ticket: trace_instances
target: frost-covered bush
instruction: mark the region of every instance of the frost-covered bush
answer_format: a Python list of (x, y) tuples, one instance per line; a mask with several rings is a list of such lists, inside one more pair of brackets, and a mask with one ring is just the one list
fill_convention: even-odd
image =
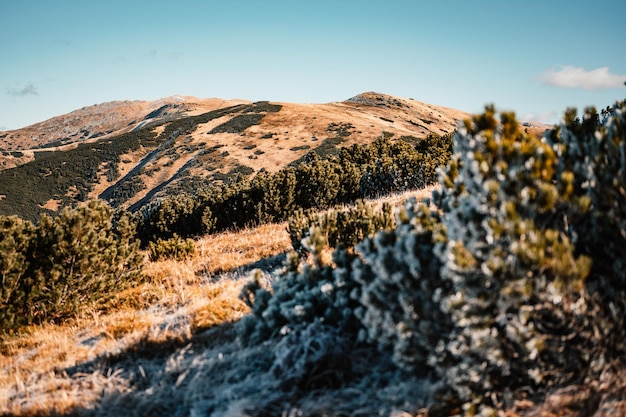
[(254, 343), (307, 327), (315, 321), (356, 334), (358, 322), (354, 314), (357, 303), (349, 296), (355, 287), (355, 282), (350, 279), (350, 266), (353, 256), (344, 251), (336, 251), (333, 266), (323, 265), (316, 261), (315, 265), (305, 264), (299, 267), (297, 254), (292, 253), (291, 264), (284, 276), (272, 283), (271, 289), (264, 288), (257, 277), (244, 287), (241, 297), (252, 310), (252, 314), (243, 318), (238, 324), (239, 332), (243, 341)]
[[(566, 123), (541, 139), (522, 132), (513, 114), (501, 113), (498, 119), (493, 107), (463, 124), (453, 138), (454, 155), (440, 177), (440, 190), (432, 195), (436, 208), (410, 201), (399, 214), (396, 229), (380, 232), (356, 245), (355, 253), (349, 257), (339, 250), (335, 269), (319, 264), (291, 269), (286, 278), (275, 281), (272, 292), (260, 289), (248, 300), (254, 311), (244, 332), (257, 338), (277, 337), (320, 321), (327, 325), (335, 323), (362, 343), (371, 343), (392, 358), (395, 364), (415, 376), (434, 375), (440, 384), (435, 402), (444, 414), (456, 408), (467, 414), (492, 414), (511, 405), (513, 400), (531, 397), (539, 402), (546, 393), (586, 381), (596, 388), (584, 400), (591, 411), (604, 398), (616, 398), (625, 394), (619, 384), (605, 383), (592, 385), (614, 373), (613, 364), (621, 363), (626, 352), (626, 299), (624, 291), (626, 248), (626, 123), (622, 105), (618, 105), (602, 122), (589, 110), (581, 123), (572, 123), (573, 113), (566, 113)], [(306, 243), (314, 249), (324, 241), (320, 228), (314, 229)]]
[[(521, 132), (512, 114), (502, 114), (498, 123), (493, 107), (464, 125), (454, 137), (455, 155), (441, 177), (442, 191), (435, 194), (445, 235), (425, 251), (440, 261), (440, 268), (429, 281), (433, 315), (414, 314), (421, 300), (408, 302), (407, 292), (420, 293), (418, 274), (406, 270), (405, 264), (421, 265), (397, 249), (402, 245), (392, 238), (386, 245), (383, 234), (358, 246), (364, 267), (353, 266), (353, 279), (364, 281), (360, 297), (366, 313), (359, 315), (370, 339), (393, 349), (395, 362), (418, 370), (428, 364), (451, 390), (446, 398), (464, 403), (466, 413), (503, 406), (505, 393), (518, 389), (538, 393), (585, 378), (597, 381), (606, 371), (606, 366), (625, 354), (624, 333), (624, 231), (624, 148), (626, 140), (622, 107), (618, 107), (601, 125), (589, 110), (582, 124), (572, 130), (568, 123), (541, 140)], [(421, 332), (434, 322), (440, 326), (439, 340)], [(406, 237), (400, 241), (416, 250)], [(398, 235), (403, 226), (399, 225), (394, 234)]]
[[(588, 304), (594, 315), (588, 314), (582, 343), (586, 344), (583, 352), (594, 359), (590, 361), (588, 373), (596, 379), (609, 372), (609, 364), (622, 359), (626, 354), (626, 148), (626, 107), (622, 101), (604, 112), (602, 122), (594, 108), (587, 109), (581, 122), (575, 118), (575, 110), (569, 110), (565, 116), (565, 124), (552, 132), (548, 137), (558, 155), (557, 171), (559, 176), (567, 179), (566, 193), (576, 197), (569, 199), (577, 202), (567, 207), (564, 215), (577, 252), (589, 257), (593, 260), (591, 272), (585, 283), (586, 295), (590, 300)], [(623, 389), (612, 394), (624, 397), (626, 393)], [(620, 385), (610, 383), (611, 390)]]
[[(575, 321), (560, 320), (559, 335), (544, 331), (532, 324), (541, 315), (556, 316), (584, 314), (584, 281), (588, 274), (591, 262), (589, 258), (576, 253), (561, 216), (562, 205), (570, 201), (562, 192), (564, 180), (556, 176), (557, 155), (547, 142), (523, 133), (512, 114), (503, 113), (498, 124), (493, 107), (488, 107), (485, 113), (465, 123), (454, 139), (455, 155), (442, 177), (442, 192), (435, 197), (444, 213), (442, 217), (447, 231), (447, 242), (435, 248), (443, 264), (440, 275), (451, 286), (441, 298), (441, 308), (452, 317), (454, 328), (440, 343), (446, 355), (432, 355), (429, 360), (458, 392), (463, 401), (494, 405), (493, 401), (505, 387), (527, 385), (541, 382), (543, 369), (542, 353), (554, 360), (549, 351), (561, 342), (561, 335), (574, 333)], [(560, 360), (582, 360), (575, 351), (570, 357), (566, 350)], [(553, 363), (549, 366), (563, 367), (565, 363)]]
[(624, 304), (626, 283), (626, 119), (624, 102), (616, 104), (606, 115), (605, 121), (601, 123), (595, 109), (591, 108), (587, 109), (581, 123), (575, 118), (575, 110), (571, 109), (565, 115), (565, 124), (549, 133), (548, 139), (552, 144), (558, 156), (558, 163), (556, 167), (559, 176), (567, 180), (567, 188), (564, 194), (576, 196), (580, 202), (574, 207), (570, 207), (567, 213), (569, 226), (577, 251), (594, 259), (593, 271), (591, 279), (598, 288), (610, 288), (614, 290), (602, 295), (611, 303)]
[[(356, 206), (346, 211), (332, 210), (322, 215), (301, 212), (290, 220), (289, 227), (294, 249), (311, 254), (313, 259), (312, 263), (299, 265), (300, 259), (296, 252), (291, 254), (285, 274), (273, 282), (271, 290), (264, 288), (260, 283), (258, 278), (247, 284), (242, 294), (244, 301), (251, 307), (253, 314), (240, 321), (240, 332), (244, 338), (258, 341), (304, 327), (315, 321), (343, 329), (347, 331), (356, 332), (358, 321), (354, 315), (358, 301), (351, 295), (359, 284), (350, 275), (352, 261), (355, 257), (351, 248), (359, 241), (379, 230), (390, 229), (393, 223), (391, 206), (387, 203), (379, 210), (364, 201), (359, 201)], [(322, 253), (331, 246), (337, 248), (330, 263), (322, 260)]]
[(428, 371), (426, 364), (429, 353), (436, 348), (441, 336), (448, 333), (451, 325), (450, 321), (440, 308), (438, 301), (442, 292), (448, 285), (439, 278), (441, 262), (434, 252), (435, 244), (445, 239), (445, 231), (438, 213), (430, 210), (427, 204), (409, 200), (398, 214), (398, 224), (394, 230), (381, 232), (357, 245), (356, 249), (359, 255), (352, 265), (352, 278), (358, 285), (352, 296), (360, 301), (356, 313), (362, 324), (360, 339), (371, 341), (390, 352), (397, 363), (408, 369), (422, 374)]
[[(581, 124), (571, 123), (572, 113), (566, 114), (566, 124), (541, 139), (524, 133), (511, 113), (501, 113), (498, 121), (494, 107), (487, 107), (485, 113), (465, 122), (454, 137), (454, 156), (441, 175), (441, 189), (433, 194), (435, 208), (409, 201), (399, 213), (395, 230), (380, 232), (356, 245), (354, 256), (337, 251), (336, 269), (319, 264), (291, 270), (286, 278), (275, 281), (273, 291), (259, 290), (249, 302), (254, 311), (253, 334), (258, 338), (279, 336), (319, 321), (358, 335), (357, 341), (376, 344), (381, 352), (389, 354), (394, 363), (415, 376), (435, 375), (441, 384), (437, 402), (461, 407), (466, 414), (491, 412), (502, 407), (511, 396), (540, 395), (582, 380), (598, 381), (606, 375), (607, 365), (621, 360), (626, 353), (624, 277), (626, 204), (625, 197), (626, 133), (623, 109), (618, 105), (601, 124), (590, 110)], [(314, 228), (306, 243), (316, 252), (325, 240), (320, 228)]]

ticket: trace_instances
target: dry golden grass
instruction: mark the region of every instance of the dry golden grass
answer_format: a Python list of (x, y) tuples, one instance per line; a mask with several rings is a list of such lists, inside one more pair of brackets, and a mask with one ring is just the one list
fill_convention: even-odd
[[(286, 252), (291, 248), (286, 223), (262, 225), (256, 228), (249, 228), (237, 231), (229, 231), (214, 235), (201, 238), (195, 241), (195, 250), (191, 257), (181, 261), (168, 260), (149, 262), (144, 271), (150, 280), (165, 286), (179, 285), (183, 282), (193, 282), (206, 277), (210, 278), (218, 274), (243, 268), (259, 260)], [(168, 278), (172, 276), (178, 277), (174, 283)]]
[[(95, 373), (82, 375), (75, 379), (68, 378), (66, 374), (60, 371), (90, 360), (101, 354), (114, 348), (115, 340), (105, 336), (107, 323), (96, 324), (92, 322), (85, 327), (82, 322), (71, 326), (61, 326), (47, 325), (32, 329), (28, 334), (3, 344), (3, 352), (0, 358), (0, 414), (5, 413), (16, 415), (40, 415), (63, 414), (76, 407), (96, 400), (100, 395), (97, 389), (114, 388), (118, 389), (122, 386), (115, 381), (114, 376)], [(103, 336), (93, 337), (94, 343), (89, 343), (92, 332), (99, 332)]]
[(31, 415), (63, 414), (77, 406), (83, 406), (98, 399), (104, 390), (124, 390), (126, 382), (116, 379), (115, 375), (88, 374), (68, 377), (63, 370), (85, 363), (97, 357), (121, 352), (140, 341), (157, 342), (173, 338), (189, 338), (194, 331), (238, 319), (248, 312), (248, 307), (237, 298), (245, 279), (237, 270), (243, 271), (245, 267), (261, 259), (277, 255), (290, 249), (290, 243), (285, 224), (273, 224), (250, 229), (204, 237), (196, 241), (196, 252), (183, 262), (170, 260), (146, 263), (145, 272), (147, 278), (144, 284), (121, 293), (108, 313), (94, 313), (60, 325), (50, 324), (28, 328), (24, 333), (1, 342), (0, 351), (0, 414)]
[(432, 185), (419, 190), (412, 190), (383, 197), (372, 201), (372, 203), (382, 206), (383, 203), (388, 203), (395, 207), (399, 207), (404, 202), (411, 198), (415, 198), (419, 201), (423, 199), (432, 197), (432, 192), (438, 189), (440, 189), (440, 185)]

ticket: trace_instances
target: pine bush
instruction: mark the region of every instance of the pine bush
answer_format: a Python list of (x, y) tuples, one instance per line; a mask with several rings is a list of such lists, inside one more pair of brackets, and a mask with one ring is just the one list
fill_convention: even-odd
[(1, 280), (0, 295), (0, 329), (5, 330), (13, 328), (14, 323), (19, 323), (22, 312), (18, 306), (27, 304), (28, 292), (24, 281), (29, 280), (28, 273), (30, 262), (29, 252), (33, 236), (34, 228), (31, 222), (23, 220), (16, 216), (1, 216), (0, 221), (0, 276)]
[(139, 249), (139, 244), (135, 237), (133, 226), (127, 215), (119, 215), (114, 223), (113, 211), (105, 202), (94, 200), (73, 209), (66, 208), (54, 218), (43, 214), (37, 226), (11, 218), (4, 220), (2, 232), (9, 238), (3, 241), (2, 266), (12, 285), (3, 285), (2, 331), (7, 332), (28, 324), (61, 320), (75, 316), (89, 308), (96, 309), (104, 308), (118, 292), (135, 284), (141, 279), (141, 270), (144, 258)]
[(562, 194), (572, 201), (565, 212), (570, 233), (578, 251), (594, 259), (592, 278), (594, 286), (614, 289), (603, 295), (608, 303), (613, 303), (615, 307), (624, 305), (626, 282), (626, 121), (624, 102), (616, 104), (608, 113), (603, 123), (600, 123), (598, 114), (594, 108), (586, 109), (582, 122), (576, 124), (575, 109), (570, 109), (566, 112), (564, 125), (552, 131), (548, 137), (558, 156), (558, 163), (555, 168), (556, 174), (564, 184)]
[[(559, 178), (555, 177), (557, 156), (548, 143), (520, 131), (513, 114), (503, 113), (499, 124), (493, 107), (487, 107), (485, 113), (465, 123), (454, 139), (455, 154), (442, 177), (443, 192), (435, 197), (444, 213), (443, 220), (447, 232), (447, 242), (435, 248), (443, 264), (440, 275), (451, 286), (441, 297), (440, 307), (453, 319), (453, 329), (441, 343), (445, 355), (433, 355), (429, 360), (466, 403), (494, 405), (491, 400), (500, 396), (506, 386), (536, 384), (547, 366), (565, 366), (562, 362), (556, 365), (550, 348), (560, 345), (561, 335), (573, 333), (584, 283), (589, 272), (590, 258), (576, 254), (572, 243), (559, 218)], [(539, 331), (528, 324), (537, 318), (538, 314), (572, 317), (571, 326), (564, 320), (559, 323), (559, 335)], [(583, 358), (573, 348), (561, 357), (580, 365)]]
[(441, 261), (434, 252), (435, 245), (445, 240), (445, 229), (437, 212), (431, 210), (427, 204), (413, 199), (406, 202), (397, 216), (397, 225), (394, 230), (381, 231), (371, 238), (364, 240), (355, 247), (359, 256), (353, 262), (351, 279), (357, 284), (352, 297), (358, 300), (359, 307), (354, 311), (361, 323), (360, 339), (370, 341), (391, 354), (396, 363), (421, 375), (429, 370), (426, 365), (429, 354), (435, 350), (442, 335), (450, 332), (451, 322), (438, 304), (438, 298), (450, 286), (440, 279)]
[(252, 187), (258, 189), (260, 195), (257, 212), (257, 222), (264, 223), (282, 221), (292, 213), (297, 205), (296, 200), (296, 193), (297, 183), (295, 170), (292, 168), (286, 168), (274, 174), (261, 174), (254, 178), (252, 182)]
[(174, 233), (184, 238), (222, 231), (227, 229), (287, 220), (300, 209), (322, 210), (342, 204), (353, 204), (359, 199), (419, 188), (433, 183), (436, 179), (436, 169), (446, 163), (450, 156), (450, 136), (441, 137), (432, 135), (414, 144), (401, 140), (394, 142), (388, 137), (379, 139), (369, 146), (354, 145), (348, 148), (341, 148), (337, 154), (323, 159), (315, 152), (311, 152), (297, 164), (274, 173), (261, 172), (251, 179), (241, 174), (233, 176), (220, 185), (209, 185), (199, 188), (193, 193), (181, 193), (143, 206), (134, 216), (137, 226), (137, 232), (144, 246), (158, 239), (171, 239)]
[(336, 251), (333, 267), (317, 262), (313, 265), (305, 264), (301, 268), (297, 267), (297, 255), (293, 254), (294, 258), (284, 276), (272, 283), (272, 289), (267, 289), (261, 284), (259, 276), (245, 285), (241, 295), (242, 300), (251, 308), (252, 314), (241, 319), (237, 324), (238, 332), (243, 342), (250, 344), (259, 343), (270, 338), (285, 335), (293, 331), (300, 331), (316, 322), (339, 329), (347, 334), (356, 334), (358, 322), (354, 314), (356, 303), (349, 295), (355, 288), (354, 281), (349, 278), (353, 256), (345, 251)]
[[(503, 404), (505, 393), (516, 389), (540, 395), (550, 389), (574, 383), (582, 378), (599, 380), (609, 365), (625, 354), (623, 310), (626, 302), (622, 289), (624, 220), (620, 187), (623, 180), (624, 117), (619, 107), (605, 124), (587, 124), (587, 137), (562, 127), (541, 140), (521, 132), (513, 115), (504, 112), (498, 122), (493, 106), (465, 124), (454, 137), (455, 154), (441, 177), (442, 190), (433, 194), (439, 211), (414, 210), (409, 233), (402, 231), (407, 224), (400, 222), (394, 233), (380, 234), (356, 246), (359, 257), (353, 265), (352, 278), (360, 283), (360, 307), (357, 311), (368, 339), (391, 352), (397, 364), (418, 373), (434, 372), (444, 384), (439, 396), (442, 403), (462, 404), (466, 413), (489, 412)], [(594, 120), (593, 113), (588, 111), (586, 119)], [(601, 190), (609, 197), (603, 200)]]
[(389, 138), (383, 138), (376, 140), (368, 150), (366, 158), (361, 155), (361, 160), (364, 164), (363, 173), (360, 183), (360, 192), (363, 197), (377, 197), (396, 192), (401, 192), (413, 189), (421, 189), (438, 181), (437, 169), (445, 165), (451, 156), (450, 136), (441, 137), (430, 134), (428, 137), (418, 141), (415, 145), (405, 141), (397, 141), (392, 143)]
[(374, 235), (378, 230), (392, 229), (395, 225), (391, 204), (384, 203), (380, 209), (364, 200), (358, 200), (356, 205), (345, 210), (333, 209), (321, 214), (313, 210), (297, 210), (289, 220), (288, 229), (293, 249), (301, 254), (305, 254), (308, 250), (303, 244), (304, 239), (310, 238), (314, 229), (318, 229), (324, 240), (323, 246), (331, 249), (339, 247), (350, 249), (365, 238)]
[(326, 209), (336, 203), (337, 198), (340, 187), (340, 176), (336, 165), (329, 161), (323, 160), (315, 153), (311, 153), (308, 160), (299, 165), (296, 171), (296, 178), (298, 186), (296, 192), (296, 200), (302, 208), (317, 208), (321, 210)]
[(198, 199), (189, 194), (184, 193), (165, 199), (160, 200), (157, 204), (147, 207), (136, 216), (138, 231), (140, 236), (144, 242), (155, 241), (160, 238), (165, 240), (173, 238), (174, 235), (187, 236), (197, 234), (213, 226), (210, 212), (199, 211), (198, 204)]
[(195, 252), (195, 246), (193, 240), (188, 238), (184, 239), (175, 234), (169, 240), (158, 238), (156, 242), (149, 242), (148, 248), (150, 261), (155, 261), (167, 259), (183, 260)]

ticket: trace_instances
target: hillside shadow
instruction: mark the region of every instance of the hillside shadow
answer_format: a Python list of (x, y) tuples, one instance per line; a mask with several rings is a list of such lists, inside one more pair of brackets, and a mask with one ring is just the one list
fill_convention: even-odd
[(223, 275), (230, 276), (234, 275), (239, 276), (244, 276), (249, 274), (255, 270), (259, 270), (263, 273), (273, 278), (280, 274), (284, 268), (288, 252), (285, 252), (268, 257), (233, 268), (223, 269), (218, 269), (211, 274), (212, 278), (211, 281), (218, 281)]
[[(55, 370), (56, 375), (72, 385), (92, 384), (87, 389), (100, 393), (94, 403), (86, 403), (61, 415), (72, 416), (126, 415), (141, 416), (166, 415), (171, 416), (180, 415), (180, 404), (187, 401), (187, 396), (198, 391), (197, 395), (222, 396), (218, 387), (202, 387), (202, 377), (223, 379), (222, 384), (244, 384), (238, 379), (255, 378), (264, 379), (273, 358), (274, 350), (271, 346), (242, 347), (237, 335), (237, 320), (195, 329), (191, 333), (174, 321), (162, 324), (170, 329), (161, 336), (147, 334), (137, 341), (127, 345), (113, 353), (108, 352), (70, 367)], [(222, 271), (212, 280), (225, 279), (231, 275), (243, 276), (257, 269), (273, 277), (284, 265), (286, 252), (229, 270)], [(213, 407), (218, 402), (212, 401)]]
[(210, 349), (223, 344), (231, 343), (236, 340), (235, 322), (225, 322), (211, 327), (198, 329), (189, 336), (179, 335), (174, 335), (158, 341), (143, 338), (137, 342), (114, 354), (104, 354), (86, 362), (62, 370), (70, 377), (77, 374), (83, 374), (106, 371), (104, 374), (110, 374), (118, 370), (128, 371), (142, 361), (155, 361), (164, 360), (176, 352), (184, 348)]
[[(100, 391), (101, 395), (94, 403), (86, 403), (62, 415), (70, 416), (129, 415), (137, 416), (178, 415), (177, 407), (189, 381), (184, 381), (187, 374), (194, 366), (194, 362), (218, 362), (224, 353), (233, 353), (238, 349), (235, 322), (226, 322), (206, 328), (200, 329), (188, 336), (176, 335), (160, 340), (151, 340), (148, 336), (114, 354), (105, 354), (88, 361), (63, 369), (59, 369), (55, 372), (72, 384), (81, 385), (92, 379), (90, 390)], [(194, 372), (201, 372), (203, 366), (198, 364)], [(92, 385), (101, 384), (101, 387)]]
[[(62, 370), (70, 377), (74, 375), (98, 372), (105, 374), (111, 374), (120, 371), (127, 373), (129, 369), (139, 367), (141, 361), (155, 361), (164, 360), (182, 349), (197, 351), (211, 349), (236, 342), (237, 336), (235, 328), (237, 321), (228, 321), (219, 324), (195, 329), (191, 334), (186, 336), (184, 331), (172, 331), (173, 335), (162, 340), (150, 340), (146, 337), (114, 354), (104, 354), (93, 359)], [(284, 266), (287, 254), (286, 252), (265, 258), (228, 270), (218, 271), (216, 281), (232, 274), (243, 276), (257, 269), (273, 277), (277, 275)], [(176, 323), (168, 323), (167, 326), (176, 327)]]

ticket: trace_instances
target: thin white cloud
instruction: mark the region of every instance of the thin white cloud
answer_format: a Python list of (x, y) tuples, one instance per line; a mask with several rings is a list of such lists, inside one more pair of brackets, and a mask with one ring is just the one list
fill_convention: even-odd
[(538, 80), (544, 84), (562, 88), (580, 88), (590, 90), (594, 90), (608, 88), (614, 88), (623, 86), (626, 80), (626, 74), (615, 74), (611, 73), (608, 67), (603, 67), (592, 70), (587, 70), (581, 67), (567, 66), (555, 67), (546, 70), (538, 76)]
[(23, 97), (29, 95), (38, 95), (38, 93), (37, 89), (33, 83), (28, 84), (22, 88), (11, 87), (6, 89), (6, 93), (9, 95), (17, 97)]

